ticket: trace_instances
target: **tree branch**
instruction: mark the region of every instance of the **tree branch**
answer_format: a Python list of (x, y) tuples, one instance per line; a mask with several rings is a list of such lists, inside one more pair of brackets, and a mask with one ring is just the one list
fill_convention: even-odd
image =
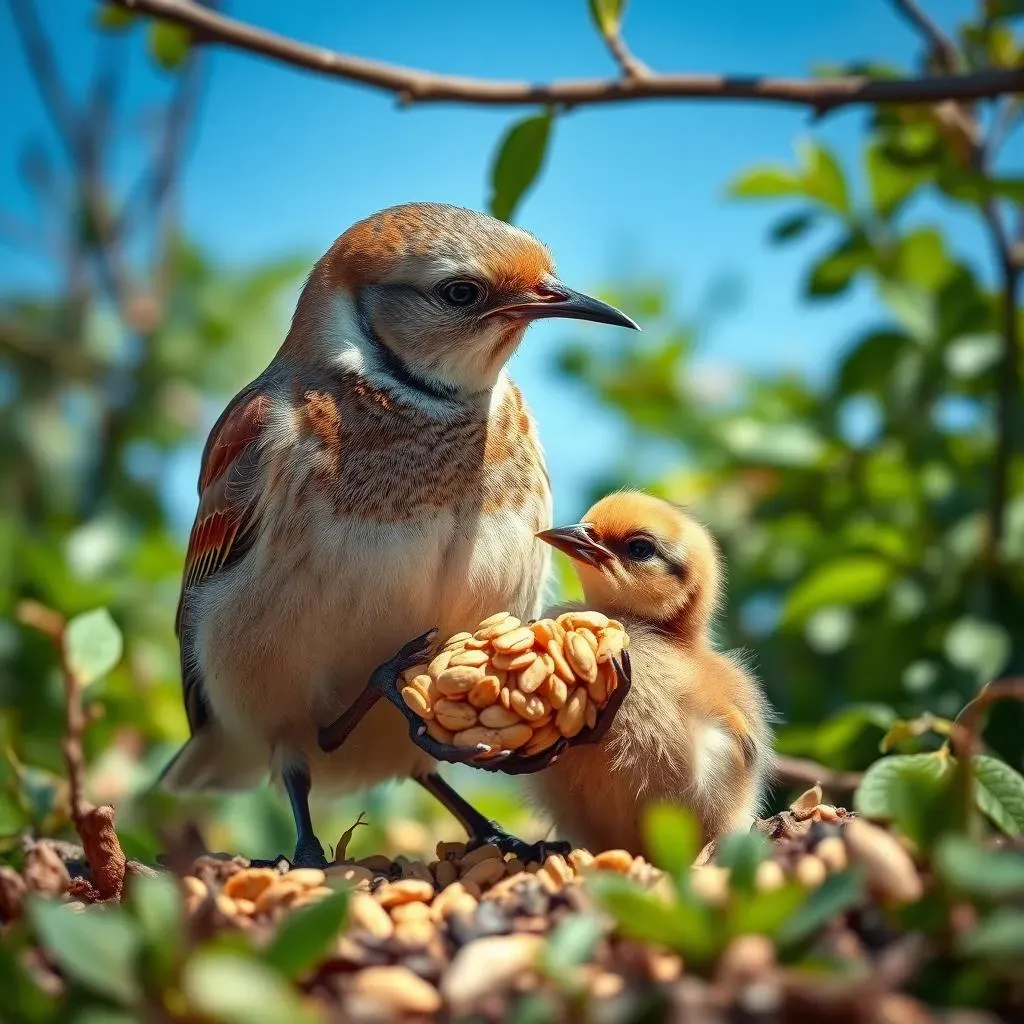
[(783, 755), (775, 755), (775, 781), (787, 788), (808, 789), (819, 783), (823, 790), (834, 797), (851, 795), (861, 783), (862, 773), (852, 771), (836, 771), (811, 760)]
[(15, 27), (22, 44), (30, 70), (59, 137), (74, 164), (79, 160), (81, 140), (80, 119), (60, 76), (58, 66), (40, 23), (32, 0), (8, 0)]
[(952, 41), (918, 5), (914, 0), (893, 0), (895, 8), (930, 45), (937, 65), (944, 71), (951, 74), (955, 73), (960, 62), (958, 50)]
[(806, 106), (818, 112), (861, 103), (932, 103), (946, 99), (971, 100), (1024, 90), (1024, 70), (993, 70), (970, 74), (899, 80), (874, 80), (857, 76), (817, 80), (694, 74), (649, 74), (643, 77), (557, 81), (545, 84), (514, 81), (499, 81), (437, 74), (376, 61), (305, 44), (212, 11), (191, 0), (113, 0), (120, 7), (173, 22), (190, 30), (198, 43), (226, 45), (265, 56), (280, 62), (371, 87), (397, 96), (403, 103), (455, 102), (491, 106), (547, 105), (565, 108), (619, 102), (658, 99), (756, 100)]

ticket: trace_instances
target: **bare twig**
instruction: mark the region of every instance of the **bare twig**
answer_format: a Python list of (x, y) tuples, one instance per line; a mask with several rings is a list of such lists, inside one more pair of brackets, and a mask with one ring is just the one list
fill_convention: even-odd
[(950, 38), (943, 32), (923, 9), (913, 0), (892, 0), (896, 9), (925, 39), (930, 45), (936, 63), (944, 72), (955, 73), (960, 62), (957, 48)]
[(14, 24), (21, 41), (30, 70), (59, 137), (73, 163), (78, 160), (81, 143), (80, 119), (60, 76), (58, 67), (42, 29), (33, 0), (8, 0)]
[(834, 796), (843, 796), (851, 794), (857, 789), (862, 779), (862, 773), (851, 771), (839, 771), (828, 768), (812, 760), (782, 755), (777, 755), (775, 761), (775, 781), (788, 788), (800, 788), (804, 789), (819, 785), (828, 793)]
[(633, 55), (625, 42), (619, 27), (615, 26), (600, 27), (600, 32), (611, 55), (618, 65), (623, 75), (628, 79), (634, 79), (647, 77), (652, 73), (646, 65)]
[(305, 44), (210, 10), (191, 0), (113, 0), (122, 8), (162, 18), (188, 28), (197, 42), (224, 45), (258, 54), (297, 67), (369, 86), (396, 96), (404, 103), (453, 102), (496, 106), (545, 105), (565, 107), (654, 99), (756, 100), (801, 105), (821, 112), (857, 103), (931, 103), (946, 99), (970, 100), (1024, 90), (1024, 70), (996, 70), (970, 74), (900, 80), (874, 80), (858, 76), (814, 80), (763, 77), (690, 74), (650, 74), (640, 77), (562, 81), (540, 84), (517, 81), (499, 81), (438, 74), (376, 61)]
[(982, 728), (981, 717), (983, 712), (992, 705), (1006, 699), (1024, 701), (1024, 676), (1008, 677), (988, 684), (961, 711), (950, 734), (951, 745), (956, 756), (960, 759), (969, 759), (980, 751)]

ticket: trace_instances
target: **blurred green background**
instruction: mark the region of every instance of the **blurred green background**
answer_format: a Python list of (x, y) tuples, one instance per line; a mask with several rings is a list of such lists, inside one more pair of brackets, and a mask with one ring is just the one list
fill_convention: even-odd
[[(686, 171), (667, 159), (630, 168), (629, 188), (588, 180), (587, 147), (556, 144), (563, 126), (506, 137), (505, 160), (541, 174), (498, 174), (487, 190), (496, 209), (516, 208), (523, 184), (534, 190), (514, 216), (578, 268), (572, 284), (598, 291), (644, 324), (640, 338), (560, 331), (517, 366), (549, 447), (560, 519), (574, 518), (607, 489), (632, 483), (688, 504), (712, 527), (725, 552), (730, 586), (719, 629), (721, 644), (745, 650), (780, 714), (779, 749), (838, 768), (864, 769), (893, 719), (928, 713), (951, 718), (986, 680), (1024, 670), (1024, 390), (1021, 385), (1022, 99), (1011, 97), (964, 112), (949, 106), (878, 109), (818, 128), (751, 108), (703, 107), (700, 123), (712, 157), (692, 174), (717, 174), (714, 205), (684, 195)], [(89, 783), (93, 799), (117, 803), (127, 851), (151, 859), (177, 821), (196, 820), (211, 847), (264, 856), (292, 846), (290, 814), (271, 791), (185, 804), (141, 795), (185, 735), (173, 619), (201, 441), (224, 401), (263, 367), (279, 343), (303, 273), (346, 223), (389, 201), (431, 197), (481, 206), (494, 141), (518, 115), (389, 111), (354, 100), (350, 121), (334, 123), (352, 94), (341, 83), (301, 80), (319, 98), (286, 138), (282, 110), (270, 108), (264, 142), (283, 151), (292, 142), (309, 160), (262, 165), (228, 153), (212, 171), (206, 151), (235, 144), (236, 115), (255, 133), (260, 104), (239, 97), (240, 66), (253, 82), (290, 74), (240, 55), (207, 54), (171, 27), (129, 23), (76, 3), (42, 26), (22, 1), (0, 17), (1, 62), (17, 97), (5, 133), (0, 230), (5, 241), (0, 318), (0, 839), (12, 845), (23, 830), (62, 831), (62, 687), (50, 643), (17, 620), (18, 602), (30, 597), (67, 615), (105, 605), (125, 636), (120, 667), (90, 688)], [(315, 808), (323, 841), (332, 843), (363, 809), (371, 824), (355, 833), (352, 852), (419, 852), (458, 827), (413, 786), (393, 786)], [(1022, 66), (1017, 4), (936, 4), (954, 32), (964, 69)], [(595, 239), (561, 239), (566, 174), (579, 208), (616, 210), (600, 243), (607, 254), (622, 251), (616, 225), (635, 221), (632, 237), (646, 256), (593, 267), (581, 254)], [(888, 64), (894, 45), (865, 14), (841, 41), (872, 75), (942, 69), (941, 59), (903, 38), (903, 68)], [(404, 162), (397, 139), (423, 131), (420, 116), (476, 132), (477, 156), (440, 149), (421, 167)], [(459, 777), (485, 810), (527, 834), (541, 834), (512, 783), (465, 770)], [(320, 164), (302, 126), (319, 118), (342, 136), (368, 132), (370, 165), (354, 170)], [(687, 29), (674, 5), (636, 3), (637, 41), (680, 48)], [(1009, 705), (998, 710), (986, 739), (1017, 768), (1024, 767), (1024, 713)], [(747, 58), (750, 37), (729, 50), (729, 18), (753, 17), (759, 5), (736, 3), (696, 16), (704, 33), (719, 31), (720, 63)], [(394, 4), (352, 16), (357, 39), (394, 17), (398, 60), (423, 11)], [(811, 22), (840, 15), (797, 3), (774, 30), (818, 46)], [(655, 113), (625, 108), (588, 117), (595, 152), (613, 124), (650, 122)], [(817, 353), (772, 360), (779, 337), (805, 323)], [(698, 287), (682, 287), (667, 238), (673, 232), (691, 251)], [(307, 174), (346, 193), (328, 212), (305, 201)], [(66, 74), (56, 87), (44, 67), (39, 101), (28, 70), (49, 47)], [(293, 206), (317, 226), (301, 239), (259, 225), (288, 220)], [(798, 149), (789, 161), (764, 162), (762, 118), (774, 129), (769, 155)], [(313, 38), (324, 25), (290, 12), (292, 34)], [(743, 347), (718, 333), (742, 309)], [(238, 14), (271, 23), (266, 5), (239, 4)], [(562, 54), (565, 64), (601, 60), (599, 49)], [(503, 68), (534, 59), (504, 45)], [(583, 4), (572, 14), (581, 40), (590, 33)], [(572, 570), (559, 562), (559, 587), (574, 594)], [(644, 202), (648, 191), (665, 207), (665, 225)], [(391, 192), (374, 192), (375, 158)], [(549, 186), (563, 204), (553, 213), (542, 204)], [(805, 50), (795, 74), (826, 54)], [(216, 83), (231, 78), (233, 109)], [(758, 282), (743, 304), (744, 278)], [(442, 186), (431, 175), (463, 176)], [(415, 63), (430, 63), (427, 41)]]

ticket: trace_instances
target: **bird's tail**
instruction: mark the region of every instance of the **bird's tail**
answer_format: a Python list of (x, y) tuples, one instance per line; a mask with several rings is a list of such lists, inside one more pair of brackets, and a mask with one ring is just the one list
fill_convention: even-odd
[(193, 734), (159, 776), (155, 786), (174, 793), (203, 792), (232, 792), (250, 789), (259, 784), (268, 772), (268, 756), (266, 750), (255, 747), (248, 747), (229, 740), (219, 728), (208, 724)]

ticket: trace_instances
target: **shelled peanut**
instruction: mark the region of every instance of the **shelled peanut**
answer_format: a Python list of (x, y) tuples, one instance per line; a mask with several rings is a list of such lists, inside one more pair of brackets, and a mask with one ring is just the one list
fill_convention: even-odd
[(409, 708), (426, 723), (428, 733), (438, 741), (466, 748), (487, 746), (483, 757), (514, 750), (530, 756), (548, 749), (563, 737), (571, 740), (586, 727), (593, 728), (619, 682), (613, 661), (630, 642), (621, 623), (595, 611), (568, 611), (553, 619), (543, 619), (526, 624), (504, 611), (483, 619), (474, 633), (460, 633), (447, 640), (429, 663), (415, 666), (403, 673), (402, 697)]

